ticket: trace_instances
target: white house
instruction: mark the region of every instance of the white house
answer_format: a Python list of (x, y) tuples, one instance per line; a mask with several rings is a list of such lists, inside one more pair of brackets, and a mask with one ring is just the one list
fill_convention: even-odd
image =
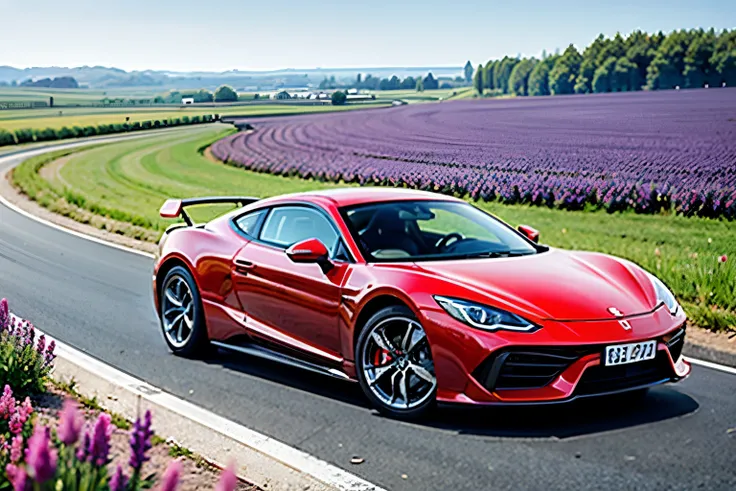
[(186, 98), (182, 98), (182, 105), (189, 105), (194, 104), (194, 98), (190, 97), (184, 97)]

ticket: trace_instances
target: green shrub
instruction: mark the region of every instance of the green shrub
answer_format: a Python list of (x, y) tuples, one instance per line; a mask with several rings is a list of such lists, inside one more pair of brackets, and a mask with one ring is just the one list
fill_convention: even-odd
[(16, 144), (15, 136), (6, 130), (2, 129), (0, 129), (0, 146)]
[(172, 121), (172, 126), (177, 126), (181, 124), (181, 119), (179, 118), (174, 118)]
[(154, 120), (153, 123), (153, 127), (156, 128), (160, 128), (161, 126), (161, 122), (158, 120)]
[(140, 130), (141, 129), (141, 125), (140, 122), (134, 122), (131, 127), (130, 129), (134, 131)]
[(97, 128), (94, 126), (87, 126), (83, 128), (83, 135), (86, 137), (90, 136), (94, 136), (98, 134), (97, 132)]
[(236, 91), (231, 87), (227, 85), (222, 85), (216, 90), (214, 94), (214, 98), (215, 102), (234, 102), (238, 100), (238, 95)]
[(58, 139), (57, 135), (55, 130), (51, 128), (47, 128), (42, 130), (33, 130), (34, 136), (35, 136), (35, 140), (40, 142), (45, 141), (52, 141)]
[(201, 120), (200, 116), (195, 116), (191, 118), (191, 124), (198, 124), (202, 121)]
[(345, 104), (347, 100), (347, 96), (344, 92), (340, 91), (337, 91), (333, 93), (331, 97), (331, 101), (333, 105), (343, 105)]
[(57, 133), (57, 138), (60, 139), (65, 139), (72, 138), (76, 136), (77, 136), (73, 130), (65, 126), (55, 132)]
[(144, 129), (151, 129), (152, 127), (152, 122), (150, 121), (143, 121), (141, 125), (141, 128)]
[(34, 142), (34, 135), (33, 130), (29, 129), (19, 129), (14, 132), (16, 140), (18, 144), (30, 142)]
[(181, 120), (183, 125), (190, 124), (190, 118), (188, 116), (184, 116)]

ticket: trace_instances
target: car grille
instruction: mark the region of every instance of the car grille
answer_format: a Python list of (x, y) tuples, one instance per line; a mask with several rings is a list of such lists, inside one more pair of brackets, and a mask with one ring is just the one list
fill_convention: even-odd
[[(551, 348), (539, 347), (525, 347), (513, 348), (492, 354), (474, 370), (473, 375), (476, 380), (489, 391), (523, 389), (534, 389), (544, 387), (553, 381), (574, 362), (583, 356), (600, 353), (604, 350), (605, 345), (590, 345)], [(666, 356), (661, 353), (654, 360), (615, 367), (592, 366), (585, 371), (576, 389), (576, 394), (589, 394), (619, 390), (655, 382), (671, 377), (671, 368)], [(682, 327), (662, 338), (675, 361), (679, 358), (684, 344), (686, 328)]]
[(608, 367), (599, 365), (588, 368), (583, 374), (575, 389), (575, 395), (591, 395), (619, 391), (666, 381), (672, 378), (672, 370), (668, 358), (664, 352), (659, 352), (654, 359), (636, 363)]
[(490, 390), (530, 389), (543, 387), (551, 382), (571, 364), (580, 357), (593, 352), (590, 347), (548, 348), (530, 348), (516, 349), (493, 355), (480, 365), (474, 373), (475, 378), (485, 387)]

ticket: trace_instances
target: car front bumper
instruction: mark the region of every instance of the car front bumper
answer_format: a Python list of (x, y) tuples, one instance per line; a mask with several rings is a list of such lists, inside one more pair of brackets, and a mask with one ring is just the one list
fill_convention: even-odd
[[(617, 319), (611, 320), (561, 323), (549, 321), (537, 333), (488, 332), (470, 328), (456, 321), (441, 311), (423, 312), (423, 321), (432, 349), (438, 384), (437, 401), (443, 403), (481, 405), (508, 404), (538, 404), (567, 402), (575, 399), (628, 391), (681, 380), (690, 374), (691, 366), (681, 355), (685, 339), (685, 316), (673, 317), (664, 309), (658, 309), (651, 313), (627, 319), (632, 327), (629, 331), (623, 329)], [(602, 356), (606, 346), (648, 340), (657, 340), (655, 359), (628, 364), (608, 367), (603, 365)]]

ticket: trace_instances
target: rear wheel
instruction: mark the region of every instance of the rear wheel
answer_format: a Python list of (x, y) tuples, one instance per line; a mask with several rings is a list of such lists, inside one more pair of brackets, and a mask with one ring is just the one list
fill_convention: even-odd
[(379, 411), (390, 416), (405, 419), (420, 418), (435, 406), (437, 383), (429, 342), (425, 332), (418, 320), (411, 310), (403, 306), (394, 306), (383, 309), (370, 318), (360, 333), (356, 349), (356, 366), (358, 379), (365, 394)]
[(209, 345), (200, 296), (195, 282), (190, 272), (182, 266), (175, 266), (165, 276), (160, 296), (161, 297), (160, 320), (163, 335), (166, 342), (173, 353), (183, 356), (192, 357), (203, 354)]

